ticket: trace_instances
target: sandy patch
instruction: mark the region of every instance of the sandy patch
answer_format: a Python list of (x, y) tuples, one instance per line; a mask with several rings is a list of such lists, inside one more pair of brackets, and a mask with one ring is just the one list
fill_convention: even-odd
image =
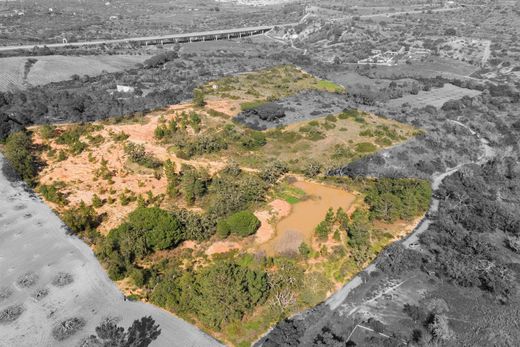
[(237, 242), (229, 241), (218, 241), (214, 243), (206, 250), (205, 254), (210, 256), (214, 254), (223, 253), (225, 253), (235, 249), (237, 250), (241, 249), (241, 245)]
[[(104, 125), (103, 129), (92, 133), (93, 137), (99, 135), (104, 138), (104, 142), (98, 145), (89, 145), (87, 150), (76, 156), (69, 156), (66, 160), (59, 162), (49, 159), (45, 153), (42, 158), (48, 165), (39, 173), (39, 179), (42, 184), (50, 184), (56, 181), (62, 181), (67, 185), (63, 190), (69, 202), (68, 207), (84, 202), (90, 204), (95, 193), (106, 202), (102, 207), (97, 208), (98, 213), (104, 216), (103, 221), (98, 229), (102, 234), (117, 226), (125, 219), (128, 214), (136, 208), (137, 202), (130, 202), (126, 205), (122, 205), (120, 201), (121, 194), (145, 197), (149, 191), (155, 196), (166, 193), (167, 180), (164, 175), (156, 176), (153, 171), (128, 162), (124, 149), (124, 142), (115, 142), (110, 135), (123, 132), (128, 135), (127, 141), (144, 145), (146, 151), (153, 154), (158, 159), (164, 161), (168, 159), (175, 163), (177, 172), (185, 164), (207, 169), (210, 174), (220, 171), (228, 164), (225, 160), (215, 161), (205, 159), (183, 160), (169, 152), (167, 146), (156, 142), (154, 132), (160, 121), (161, 117), (167, 121), (176, 117), (175, 112), (189, 111), (193, 110), (193, 106), (188, 103), (169, 107), (167, 112), (156, 112), (145, 117), (145, 122), (140, 123)], [(96, 176), (96, 171), (100, 169), (102, 160), (106, 161), (106, 166), (112, 175), (111, 182)], [(38, 144), (44, 143), (35, 130), (34, 142)], [(67, 148), (52, 141), (51, 146), (57, 150)], [(60, 210), (61, 206), (48, 202), (51, 207)], [(106, 203), (110, 199), (116, 200), (111, 204)], [(223, 100), (222, 105), (227, 104)], [(89, 142), (83, 138), (83, 142)]]
[(272, 238), (275, 232), (275, 230), (272, 224), (273, 219), (278, 219), (283, 218), (289, 215), (291, 211), (291, 205), (285, 201), (280, 199), (277, 199), (269, 203), (269, 210), (255, 212), (256, 217), (260, 220), (261, 224), (255, 235), (255, 244), (262, 244), (266, 242)]
[(214, 110), (228, 115), (232, 117), (238, 115), (241, 111), (240, 107), (240, 103), (244, 101), (240, 100), (220, 99), (217, 100), (209, 99), (205, 101), (207, 102), (207, 107)]

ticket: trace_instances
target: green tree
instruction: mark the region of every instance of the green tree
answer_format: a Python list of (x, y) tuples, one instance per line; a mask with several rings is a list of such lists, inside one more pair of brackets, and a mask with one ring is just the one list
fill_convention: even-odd
[(6, 158), (11, 165), (24, 181), (26, 181), (30, 186), (34, 186), (37, 173), (37, 168), (36, 161), (31, 152), (32, 148), (32, 140), (29, 134), (24, 131), (19, 131), (8, 136), (5, 143), (4, 152)]
[(312, 251), (310, 247), (304, 242), (302, 242), (299, 247), (298, 249), (300, 254), (303, 258), (308, 259), (311, 254)]
[(335, 218), (334, 212), (332, 208), (329, 208), (323, 221), (318, 224), (315, 229), (315, 232), (319, 239), (323, 240), (327, 239), (327, 238), (333, 227), (334, 226)]
[(202, 169), (198, 170), (192, 166), (183, 164), (181, 168), (181, 174), (180, 185), (182, 193), (184, 196), (185, 200), (188, 205), (193, 205), (196, 200), (204, 196), (207, 192), (209, 183), (210, 183), (211, 179), (207, 171)]
[(367, 259), (369, 254), (370, 240), (370, 230), (367, 212), (357, 209), (352, 213), (351, 219), (351, 223), (348, 229), (348, 237), (349, 235), (348, 243), (351, 248), (351, 251), (355, 261), (359, 264), (364, 263)]
[(153, 207), (149, 208), (138, 208), (128, 215), (127, 223), (131, 229), (135, 230), (144, 235), (148, 246), (156, 250), (163, 250), (177, 245), (182, 239), (182, 232), (179, 224), (176, 218), (172, 214), (157, 207)]
[(196, 107), (203, 107), (206, 105), (205, 98), (203, 91), (200, 89), (194, 89), (193, 94), (193, 102)]
[(94, 208), (98, 208), (102, 207), (104, 203), (102, 199), (96, 194), (94, 194), (92, 198), (92, 205)]
[(345, 231), (348, 230), (349, 222), (349, 218), (347, 214), (344, 210), (344, 209), (340, 207), (337, 211), (336, 214), (336, 221), (339, 225), (341, 229)]
[(82, 201), (79, 206), (71, 208), (63, 212), (62, 219), (65, 223), (72, 231), (76, 233), (80, 233), (85, 231), (89, 231), (97, 227), (99, 220), (95, 211), (92, 206), (88, 206)]
[(164, 166), (164, 173), (167, 179), (167, 193), (171, 198), (175, 198), (179, 193), (180, 176), (176, 173), (175, 169), (175, 163), (174, 163), (169, 159), (165, 161)]
[(260, 177), (269, 184), (273, 184), (277, 182), (279, 178), (288, 172), (288, 168), (287, 164), (281, 161), (276, 160), (269, 163), (264, 167), (260, 173)]

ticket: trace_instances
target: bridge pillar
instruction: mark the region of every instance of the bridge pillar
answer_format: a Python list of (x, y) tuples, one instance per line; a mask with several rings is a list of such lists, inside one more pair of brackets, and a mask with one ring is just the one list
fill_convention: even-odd
[(230, 38), (230, 34), (228, 34), (227, 37), (228, 41)]

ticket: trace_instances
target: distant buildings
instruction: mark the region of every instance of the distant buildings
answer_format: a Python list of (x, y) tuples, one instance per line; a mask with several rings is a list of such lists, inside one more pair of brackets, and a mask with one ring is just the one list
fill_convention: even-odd
[(404, 46), (397, 51), (391, 51), (381, 52), (381, 50), (373, 50), (371, 51), (373, 55), (367, 58), (358, 61), (357, 63), (366, 65), (369, 64), (377, 65), (390, 66), (397, 65), (400, 61), (415, 60), (419, 60), (431, 54), (431, 51), (428, 49), (413, 47), (406, 51)]
[(135, 92), (135, 88), (130, 86), (118, 85), (117, 86), (117, 92), (122, 93), (133, 93)]

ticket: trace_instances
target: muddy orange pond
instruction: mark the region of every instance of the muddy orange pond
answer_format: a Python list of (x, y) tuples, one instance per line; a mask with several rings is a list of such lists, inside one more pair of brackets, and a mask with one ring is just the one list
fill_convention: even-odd
[(262, 247), (268, 255), (280, 254), (292, 252), (297, 252), (301, 243), (304, 242), (311, 245), (315, 228), (324, 218), (330, 206), (336, 211), (340, 206), (347, 212), (357, 197), (354, 194), (338, 188), (311, 182), (302, 181), (298, 181), (292, 184), (306, 193), (306, 199), (297, 203), (292, 205), (291, 213), (287, 217), (283, 218), (277, 223), (275, 236)]

